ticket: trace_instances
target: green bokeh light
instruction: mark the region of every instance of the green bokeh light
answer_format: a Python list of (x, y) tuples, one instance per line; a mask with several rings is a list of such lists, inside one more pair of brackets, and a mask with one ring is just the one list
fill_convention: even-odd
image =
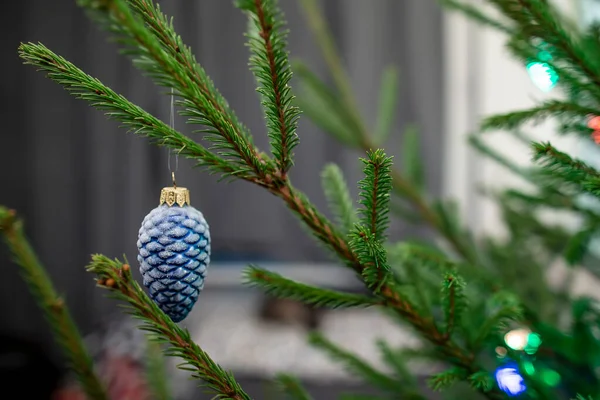
[(533, 375), (535, 372), (535, 368), (532, 362), (528, 361), (526, 361), (522, 363), (522, 368), (525, 373), (529, 375)]
[(541, 377), (544, 382), (550, 386), (557, 386), (560, 381), (560, 376), (557, 372), (553, 370), (547, 369), (548, 370), (543, 370), (541, 373)]
[(534, 354), (538, 349), (542, 342), (540, 335), (539, 335), (535, 333), (530, 333), (527, 339), (527, 343), (524, 349), (526, 353), (530, 354)]
[(536, 62), (530, 62), (527, 66), (527, 70), (530, 77), (534, 84), (541, 90), (547, 92), (553, 89), (556, 85), (559, 79), (558, 75), (554, 69), (548, 64), (544, 62), (534, 61)]

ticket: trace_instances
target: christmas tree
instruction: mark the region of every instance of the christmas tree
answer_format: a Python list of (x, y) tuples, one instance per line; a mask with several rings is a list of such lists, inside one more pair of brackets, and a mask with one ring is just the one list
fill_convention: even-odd
[[(593, 398), (600, 395), (600, 309), (594, 299), (572, 296), (569, 279), (559, 288), (551, 286), (545, 278), (549, 265), (561, 259), (572, 274), (580, 268), (598, 276), (598, 259), (589, 249), (600, 225), (600, 214), (594, 202), (600, 194), (600, 171), (546, 142), (533, 142), (518, 129), (524, 123), (555, 117), (563, 134), (577, 135), (595, 146), (590, 137), (600, 136), (597, 116), (600, 102), (600, 24), (579, 30), (545, 0), (487, 0), (499, 13), (497, 18), (467, 4), (448, 0), (444, 4), (507, 34), (507, 47), (547, 84), (563, 89), (563, 99), (548, 101), (531, 109), (485, 118), (481, 129), (506, 129), (532, 148), (534, 163), (527, 169), (516, 166), (474, 135), (470, 141), (476, 148), (530, 182), (528, 190), (509, 189), (490, 194), (496, 198), (509, 233), (506, 238), (475, 237), (467, 230), (451, 201), (430, 198), (423, 192), (422, 169), (418, 159), (418, 134), (412, 130), (404, 135), (403, 168), (396, 167), (381, 146), (392, 130), (397, 78), (392, 70), (383, 75), (379, 117), (373, 129), (362, 117), (345, 71), (316, 0), (299, 0), (330, 67), (334, 84), (331, 88), (301, 63), (291, 67), (287, 57), (285, 23), (275, 0), (238, 0), (235, 5), (249, 17), (248, 43), (251, 69), (256, 79), (271, 148), (269, 154), (255, 147), (250, 131), (241, 123), (157, 4), (150, 0), (78, 0), (94, 21), (111, 33), (139, 69), (161, 87), (171, 90), (178, 112), (205, 135), (200, 139), (183, 135), (39, 43), (20, 44), (19, 56), (75, 95), (134, 133), (191, 159), (208, 172), (258, 185), (282, 200), (311, 234), (337, 257), (341, 268), (350, 268), (364, 284), (368, 294), (359, 295), (307, 285), (252, 265), (246, 271), (247, 282), (274, 296), (297, 300), (315, 307), (374, 307), (384, 312), (401, 327), (410, 327), (422, 341), (421, 349), (398, 349), (385, 342), (377, 343), (388, 369), (380, 371), (317, 332), (310, 335), (309, 340), (358, 377), (381, 390), (380, 398), (427, 399), (410, 370), (411, 362), (425, 360), (444, 367), (428, 380), (430, 387), (454, 399), (466, 384), (470, 386), (469, 398), (501, 399), (510, 396), (547, 399)], [(183, 358), (181, 366), (222, 399), (251, 399), (230, 373), (222, 369), (146, 292), (132, 276), (129, 262), (95, 254), (86, 269), (96, 277), (97, 284), (128, 306), (128, 311), (141, 321), (140, 327), (161, 344), (165, 355)], [(23, 225), (15, 211), (0, 207), (0, 230), (88, 399), (108, 399), (105, 383), (99, 378), (67, 309), (25, 237)], [(330, 221), (291, 183), (288, 173), (294, 164), (294, 149), (300, 142), (296, 124), (301, 112), (345, 145), (365, 151), (358, 206), (354, 205), (341, 169), (335, 165), (325, 166), (322, 176), (323, 188), (336, 221)], [(442, 243), (390, 242), (385, 234), (391, 217), (432, 227)], [(575, 214), (583, 223), (575, 232), (541, 217), (540, 212), (547, 209)], [(282, 375), (277, 378), (283, 393), (291, 399), (311, 399), (295, 377)], [(292, 70), (296, 73), (293, 83), (301, 90), (292, 93)]]

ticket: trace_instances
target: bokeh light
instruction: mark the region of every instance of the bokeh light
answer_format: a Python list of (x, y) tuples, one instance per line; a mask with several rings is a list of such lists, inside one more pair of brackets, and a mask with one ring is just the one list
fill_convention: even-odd
[(530, 77), (532, 81), (538, 88), (544, 92), (548, 92), (553, 89), (556, 85), (559, 79), (558, 75), (554, 69), (548, 64), (544, 62), (540, 62), (536, 61), (528, 64), (526, 68)]
[(516, 396), (524, 392), (527, 388), (524, 382), (523, 378), (520, 374), (517, 366), (512, 364), (500, 366), (496, 371), (495, 376), (499, 388), (509, 396)]

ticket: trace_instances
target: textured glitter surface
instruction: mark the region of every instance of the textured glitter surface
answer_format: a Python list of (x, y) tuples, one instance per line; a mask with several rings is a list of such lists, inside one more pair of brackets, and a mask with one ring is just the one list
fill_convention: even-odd
[(210, 237), (209, 228), (201, 212), (190, 206), (170, 206), (163, 204), (150, 212), (145, 218), (139, 231), (137, 246), (139, 251), (138, 258), (144, 285), (148, 288), (151, 297), (168, 316), (175, 322), (185, 319), (197, 300), (199, 293), (203, 289), (205, 276), (210, 259)]

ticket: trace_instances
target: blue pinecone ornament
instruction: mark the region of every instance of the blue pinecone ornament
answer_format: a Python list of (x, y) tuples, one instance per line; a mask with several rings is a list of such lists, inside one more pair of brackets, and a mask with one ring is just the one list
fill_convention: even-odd
[(160, 205), (154, 209), (144, 218), (139, 233), (137, 244), (139, 253), (138, 258), (144, 285), (148, 288), (150, 296), (174, 322), (179, 322), (186, 318), (197, 300), (199, 294), (203, 287), (208, 265), (210, 261), (210, 238), (209, 227), (201, 212), (190, 205), (188, 189), (174, 187), (164, 188), (161, 193)]

